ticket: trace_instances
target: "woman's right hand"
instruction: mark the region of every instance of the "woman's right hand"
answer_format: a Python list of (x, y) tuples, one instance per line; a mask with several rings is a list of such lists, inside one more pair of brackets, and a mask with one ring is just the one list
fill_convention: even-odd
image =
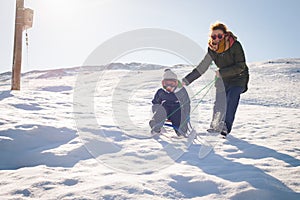
[(220, 73), (218, 69), (216, 72), (216, 77), (219, 78), (220, 78)]

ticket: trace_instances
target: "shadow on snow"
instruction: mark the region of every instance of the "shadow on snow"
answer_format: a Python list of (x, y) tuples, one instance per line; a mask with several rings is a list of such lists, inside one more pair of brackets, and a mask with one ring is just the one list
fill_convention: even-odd
[[(177, 160), (176, 162), (180, 163), (184, 162), (197, 167), (201, 169), (204, 173), (212, 175), (231, 182), (247, 182), (255, 189), (241, 192), (230, 198), (231, 199), (300, 199), (300, 193), (295, 192), (278, 179), (270, 175), (261, 169), (249, 164), (244, 164), (230, 160), (217, 154), (213, 151), (206, 157), (200, 160), (194, 158), (198, 157), (199, 145), (192, 145), (187, 153)], [(244, 153), (232, 154), (227, 157), (257, 159), (271, 157), (286, 162), (292, 167), (300, 166), (300, 161), (286, 154), (276, 152), (275, 150), (249, 143), (230, 136), (229, 140), (231, 145), (235, 146)], [(187, 189), (192, 182), (187, 181), (188, 177), (174, 177), (176, 183), (169, 184), (177, 190), (182, 192), (188, 198), (197, 197), (194, 190), (187, 194), (187, 190), (183, 190), (181, 184), (179, 184), (180, 180), (184, 180), (186, 184)], [(197, 190), (199, 191), (206, 190), (206, 187), (202, 188), (203, 184), (199, 183)], [(213, 184), (211, 192), (218, 194), (220, 193)], [(195, 187), (196, 182), (191, 185)], [(213, 183), (207, 183), (206, 185), (210, 185)], [(289, 171), (289, 168), (285, 169)]]
[[(32, 124), (27, 125), (17, 126), (14, 129), (9, 129), (4, 131), (0, 131), (0, 170), (7, 169), (16, 169), (24, 167), (29, 167), (41, 165), (45, 165), (49, 167), (72, 167), (81, 160), (84, 160), (92, 158), (83, 145), (79, 144), (80, 142), (76, 140), (71, 141), (77, 137), (75, 130), (64, 128), (59, 128), (48, 126), (44, 126)], [(73, 148), (64, 148), (63, 145), (74, 145)]]

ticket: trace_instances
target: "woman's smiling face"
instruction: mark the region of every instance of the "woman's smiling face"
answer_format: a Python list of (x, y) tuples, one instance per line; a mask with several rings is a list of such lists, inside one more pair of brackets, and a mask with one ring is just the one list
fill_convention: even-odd
[(218, 29), (217, 30), (213, 30), (211, 33), (211, 39), (212, 39), (214, 43), (219, 43), (224, 37), (224, 32), (222, 30)]

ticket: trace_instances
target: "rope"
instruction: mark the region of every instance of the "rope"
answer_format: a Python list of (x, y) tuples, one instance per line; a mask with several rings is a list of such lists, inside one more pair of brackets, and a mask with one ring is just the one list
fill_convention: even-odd
[[(205, 88), (208, 87), (207, 91), (206, 92), (200, 99), (196, 105), (190, 113), (191, 114), (193, 113), (200, 104), (202, 101), (206, 96), (211, 89), (214, 84), (217, 80), (218, 78), (216, 77), (213, 81), (206, 85)], [(180, 126), (179, 129), (189, 121), (189, 117), (187, 117), (183, 123), (182, 122)], [(194, 94), (193, 98), (195, 96)]]

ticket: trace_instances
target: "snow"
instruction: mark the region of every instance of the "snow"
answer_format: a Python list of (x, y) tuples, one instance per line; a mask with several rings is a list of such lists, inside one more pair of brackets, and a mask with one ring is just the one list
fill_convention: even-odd
[[(248, 92), (242, 95), (232, 133), (225, 140), (217, 135), (204, 134), (211, 118), (214, 89), (210, 90), (206, 95), (204, 90), (192, 100), (192, 108), (198, 105), (192, 116), (192, 124), (199, 135), (197, 140), (180, 139), (170, 130), (160, 136), (150, 137), (148, 122), (151, 116), (151, 100), (155, 92), (160, 86), (161, 77), (165, 66), (135, 63), (124, 64), (118, 63), (100, 67), (94, 66), (69, 68), (53, 70), (28, 72), (22, 75), (22, 91), (10, 91), (10, 72), (0, 74), (0, 193), (1, 199), (300, 199), (300, 149), (299, 145), (300, 135), (300, 97), (298, 88), (300, 76), (300, 59), (280, 59), (269, 61), (249, 64), (251, 78)], [(210, 69), (206, 74), (187, 88), (191, 97), (212, 80), (215, 73)], [(192, 70), (191, 66), (177, 65), (171, 66), (180, 78)]]

